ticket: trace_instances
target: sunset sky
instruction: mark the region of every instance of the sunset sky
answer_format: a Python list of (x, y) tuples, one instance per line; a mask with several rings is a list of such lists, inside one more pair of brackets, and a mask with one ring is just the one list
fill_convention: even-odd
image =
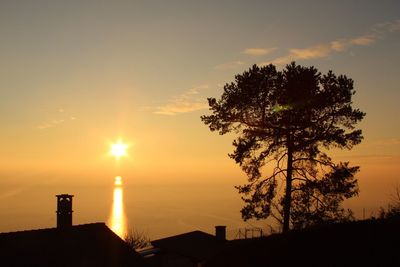
[[(129, 217), (129, 223), (135, 227), (135, 220), (154, 237), (199, 228), (209, 231), (212, 225), (236, 221), (235, 227), (240, 224), (241, 199), (232, 186), (244, 183), (247, 178), (227, 155), (233, 150), (231, 143), (235, 135), (220, 136), (211, 132), (200, 120), (200, 116), (208, 113), (206, 97), (220, 97), (223, 85), (254, 64), (263, 65), (273, 63), (280, 69), (293, 60), (305, 66), (313, 65), (322, 72), (330, 70), (337, 74), (345, 74), (354, 79), (356, 92), (353, 105), (368, 113), (360, 126), (366, 139), (351, 151), (331, 150), (335, 160), (349, 161), (362, 168), (359, 174), (360, 196), (346, 203), (360, 216), (364, 207), (369, 215), (388, 203), (396, 185), (400, 185), (400, 66), (400, 1), (132, 1), (0, 1), (0, 232), (54, 226), (55, 193), (71, 193), (76, 195), (76, 224), (108, 220), (105, 215), (91, 211), (91, 207), (108, 211), (112, 200), (111, 190), (104, 196), (92, 192), (97, 185), (112, 188), (116, 175), (124, 177), (124, 186), (136, 187), (133, 209), (140, 209), (142, 213)], [(213, 206), (206, 217), (199, 218), (186, 212), (184, 222), (175, 226), (167, 217), (180, 215), (155, 204), (159, 201), (181, 211), (191, 210), (190, 205), (198, 205), (204, 211)], [(128, 155), (117, 162), (109, 153), (110, 145), (120, 139), (128, 144)], [(158, 218), (148, 217), (154, 208), (170, 226), (157, 225), (157, 232), (152, 232), (152, 224)], [(228, 220), (220, 213), (225, 209), (235, 216)], [(186, 187), (182, 194), (178, 188)], [(126, 189), (124, 197), (130, 197)]]

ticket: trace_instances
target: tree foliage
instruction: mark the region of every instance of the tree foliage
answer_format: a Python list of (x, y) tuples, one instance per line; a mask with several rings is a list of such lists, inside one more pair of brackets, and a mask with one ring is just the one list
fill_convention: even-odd
[[(354, 95), (353, 80), (343, 75), (337, 76), (331, 71), (323, 75), (314, 67), (303, 67), (292, 62), (279, 72), (273, 64), (262, 67), (254, 66), (242, 74), (235, 76), (235, 81), (224, 86), (224, 91), (220, 99), (209, 98), (208, 101), (212, 114), (201, 116), (202, 121), (213, 131), (217, 131), (222, 135), (233, 131), (239, 136), (233, 141), (234, 151), (230, 155), (248, 176), (248, 183), (237, 187), (245, 203), (241, 211), (244, 221), (251, 218), (262, 219), (271, 215), (277, 218), (282, 214), (283, 231), (288, 231), (290, 219), (293, 225), (300, 225), (308, 220), (315, 221), (344, 216), (344, 211), (339, 207), (342, 200), (357, 195), (358, 189), (354, 174), (358, 171), (358, 167), (349, 167), (348, 163), (334, 164), (325, 151), (331, 148), (350, 149), (362, 141), (362, 131), (354, 128), (356, 124), (363, 119), (365, 113), (352, 107), (352, 96)], [(266, 175), (263, 171), (265, 166), (274, 163), (272, 172)], [(283, 185), (284, 193), (279, 192)]]
[(388, 206), (386, 210), (382, 207), (380, 209), (378, 213), (378, 218), (382, 219), (395, 218), (400, 218), (400, 187), (398, 186), (395, 187), (395, 192), (391, 197), (391, 201), (388, 205)]
[(151, 245), (150, 240), (150, 239), (146, 233), (145, 232), (141, 232), (134, 229), (131, 229), (124, 239), (127, 244), (133, 249), (135, 250), (147, 247)]
[(327, 173), (319, 180), (308, 180), (298, 186), (299, 190), (294, 191), (292, 194), (292, 201), (291, 222), (294, 228), (300, 229), (311, 225), (320, 224), (324, 222), (341, 222), (354, 219), (353, 214), (351, 210), (346, 210), (340, 206), (343, 200), (357, 195), (358, 191), (357, 182), (354, 178), (354, 174), (358, 171), (359, 167), (349, 167), (347, 163), (341, 163), (338, 165), (333, 167), (331, 171)]

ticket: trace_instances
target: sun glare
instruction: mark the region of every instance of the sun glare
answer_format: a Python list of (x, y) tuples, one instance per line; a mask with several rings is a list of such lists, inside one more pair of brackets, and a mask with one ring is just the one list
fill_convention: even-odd
[(117, 176), (116, 178), (115, 176), (114, 185), (117, 186), (121, 186), (122, 184), (122, 180), (121, 176)]
[(128, 145), (124, 143), (120, 140), (118, 142), (111, 145), (111, 147), (110, 154), (116, 158), (116, 159), (120, 159), (122, 157), (127, 155), (126, 151), (128, 147)]
[(127, 220), (124, 209), (123, 196), (122, 179), (120, 176), (116, 176), (118, 177), (115, 177), (115, 185), (113, 193), (113, 202), (111, 214), (110, 218), (108, 223), (110, 227), (116, 234), (122, 238), (124, 238), (126, 234), (127, 222)]

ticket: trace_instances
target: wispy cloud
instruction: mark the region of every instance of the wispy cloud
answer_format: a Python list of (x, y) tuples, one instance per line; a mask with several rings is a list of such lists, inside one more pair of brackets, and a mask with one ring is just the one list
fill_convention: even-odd
[[(267, 55), (271, 53), (277, 49), (276, 47), (273, 47), (269, 48), (247, 48), (240, 53), (251, 56), (263, 56)], [(220, 64), (215, 66), (214, 69), (220, 70), (224, 70), (235, 69), (245, 64), (246, 64), (246, 62), (239, 60), (235, 61), (232, 61)]]
[(299, 59), (309, 59), (320, 58), (325, 57), (329, 55), (331, 51), (329, 46), (325, 45), (319, 45), (314, 47), (303, 49), (292, 49), (290, 50), (290, 54)]
[(270, 48), (248, 48), (242, 51), (242, 55), (243, 54), (254, 56), (260, 56), (267, 55), (271, 53), (277, 49), (276, 47), (272, 47)]
[(341, 40), (336, 40), (331, 42), (330, 45), (331, 49), (337, 52), (341, 52), (346, 50), (348, 48), (348, 44), (347, 40), (339, 39)]
[(371, 159), (375, 160), (382, 159), (380, 160), (388, 159), (392, 159), (396, 157), (397, 156), (386, 154), (349, 154), (351, 155), (345, 154), (340, 154), (336, 156), (342, 159), (342, 158), (346, 160), (351, 159)]
[(186, 113), (204, 109), (209, 108), (207, 103), (206, 98), (201, 96), (200, 92), (205, 89), (207, 89), (210, 87), (207, 85), (202, 85), (190, 89), (184, 92), (180, 95), (172, 98), (166, 104), (162, 106), (158, 106), (153, 113), (160, 115), (176, 115), (182, 113)]
[(214, 67), (215, 69), (222, 70), (232, 69), (237, 68), (237, 67), (245, 64), (245, 62), (241, 61), (231, 61), (233, 62), (229, 62), (221, 64), (220, 64)]
[(397, 20), (384, 22), (376, 24), (371, 28), (371, 32), (372, 32), (376, 35), (381, 35), (383, 34), (395, 32), (400, 30), (400, 19)]
[(279, 65), (285, 64), (291, 61), (299, 59), (312, 59), (328, 57), (331, 53), (332, 49), (329, 45), (323, 44), (311, 47), (302, 49), (290, 49), (288, 55), (274, 59), (272, 62), (267, 62), (261, 63), (261, 65), (265, 65), (271, 63), (273, 63)]
[(53, 115), (54, 118), (52, 119), (47, 120), (40, 123), (36, 126), (36, 129), (42, 130), (55, 127), (60, 124), (64, 123), (68, 121), (72, 121), (76, 120), (76, 117), (71, 115), (66, 114), (64, 109), (61, 108), (57, 110), (57, 115)]
[(350, 44), (353, 45), (366, 46), (375, 43), (377, 40), (377, 36), (371, 35), (363, 35), (365, 36), (360, 36), (352, 39), (350, 40)]
[(277, 65), (281, 65), (289, 63), (289, 62), (301, 59), (306, 60), (311, 59), (326, 58), (332, 55), (332, 54), (346, 51), (352, 47), (357, 46), (366, 46), (371, 45), (381, 39), (385, 38), (386, 35), (395, 32), (400, 31), (400, 20), (396, 20), (394, 21), (377, 24), (372, 27), (367, 34), (357, 36), (352, 38), (344, 39), (340, 39), (334, 40), (330, 42), (311, 46), (306, 48), (294, 48), (290, 49), (288, 54), (274, 59), (269, 61), (262, 62), (260, 65), (266, 65), (272, 63)]
[(380, 146), (388, 146), (392, 147), (395, 146), (399, 146), (400, 144), (400, 138), (387, 138), (385, 139), (381, 139), (374, 142), (373, 145)]

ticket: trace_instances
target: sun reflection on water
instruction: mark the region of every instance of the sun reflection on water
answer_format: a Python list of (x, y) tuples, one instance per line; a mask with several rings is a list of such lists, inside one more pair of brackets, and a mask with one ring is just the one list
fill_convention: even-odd
[(118, 176), (116, 178), (115, 176), (113, 195), (113, 201), (111, 214), (109, 219), (109, 223), (108, 223), (112, 231), (122, 238), (124, 238), (126, 234), (127, 229), (126, 224), (126, 218), (124, 210), (123, 199), (122, 177)]

